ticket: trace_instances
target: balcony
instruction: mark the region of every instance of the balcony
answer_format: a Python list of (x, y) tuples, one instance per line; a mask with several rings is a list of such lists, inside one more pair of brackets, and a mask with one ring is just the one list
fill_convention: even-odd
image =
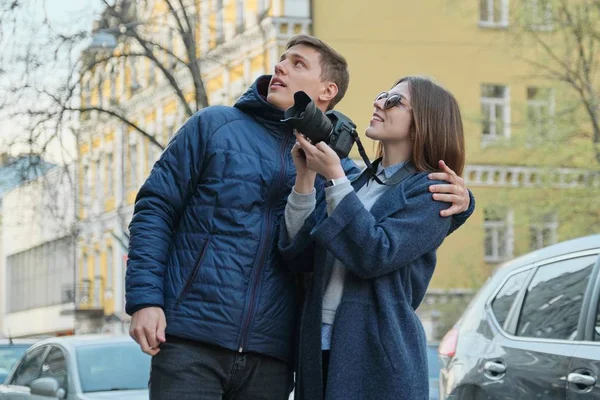
[(104, 285), (101, 277), (97, 277), (93, 280), (85, 279), (73, 285), (65, 285), (62, 289), (62, 300), (63, 304), (74, 303), (75, 311), (78, 312), (89, 312), (93, 313), (97, 312), (102, 313), (104, 312)]

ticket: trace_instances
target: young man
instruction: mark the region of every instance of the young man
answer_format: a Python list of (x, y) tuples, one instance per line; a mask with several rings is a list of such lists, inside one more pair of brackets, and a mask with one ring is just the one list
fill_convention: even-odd
[[(292, 387), (292, 367), (293, 341), (298, 305), (295, 278), (284, 266), (277, 251), (279, 222), (294, 181), (295, 171), (290, 152), (295, 142), (292, 130), (281, 122), (284, 110), (292, 105), (294, 92), (304, 90), (322, 111), (332, 108), (343, 98), (350, 78), (345, 59), (322, 41), (309, 36), (298, 36), (289, 42), (273, 76), (261, 76), (232, 107), (208, 107), (193, 115), (172, 139), (139, 192), (130, 229), (130, 246), (126, 282), (126, 312), (132, 316), (130, 333), (145, 352), (153, 356), (150, 384), (150, 399), (287, 399)], [(454, 218), (459, 225), (472, 213), (471, 199), (463, 184), (448, 171), (445, 175), (450, 182), (440, 200), (453, 202), (450, 213), (466, 211)], [(343, 163), (347, 174), (360, 172), (349, 159)]]

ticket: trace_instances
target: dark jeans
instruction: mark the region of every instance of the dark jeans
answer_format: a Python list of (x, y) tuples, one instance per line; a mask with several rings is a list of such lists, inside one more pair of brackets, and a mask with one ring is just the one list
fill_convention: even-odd
[(322, 361), (323, 383), (323, 397), (325, 398), (327, 383), (328, 376), (328, 372), (330, 360), (330, 350), (323, 350), (322, 353)]
[(293, 372), (288, 364), (275, 358), (253, 353), (240, 353), (216, 346), (179, 338), (168, 336), (166, 342), (161, 344), (159, 353), (152, 358), (150, 380), (150, 400), (287, 400), (293, 387)]

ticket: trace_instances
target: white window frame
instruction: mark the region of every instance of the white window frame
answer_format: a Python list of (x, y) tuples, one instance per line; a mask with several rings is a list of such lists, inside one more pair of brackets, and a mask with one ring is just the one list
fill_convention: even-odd
[[(514, 224), (513, 211), (507, 208), (505, 218), (498, 220), (484, 220), (484, 258), (486, 262), (493, 263), (503, 262), (512, 258), (513, 257), (514, 229)], [(492, 242), (492, 254), (487, 254), (487, 247), (485, 243), (487, 240), (488, 230), (490, 230)], [(500, 254), (500, 245), (503, 241), (504, 243), (505, 254)], [(503, 228), (506, 236), (502, 237), (500, 231)]]
[[(509, 26), (509, 4), (508, 0), (480, 0), (479, 5), (479, 26), (483, 28), (504, 28)], [(481, 6), (482, 2), (487, 2), (487, 6), (488, 14), (486, 19), (481, 19)], [(500, 2), (500, 17), (497, 21), (494, 14), (495, 6), (494, 8), (496, 2)]]
[[(504, 94), (503, 98), (489, 97), (481, 97), (481, 106), (490, 108), (489, 112), (490, 118), (489, 124), (490, 130), (489, 134), (482, 131), (482, 141), (494, 141), (501, 137), (508, 138), (511, 136), (511, 131), (510, 127), (511, 121), (510, 94), (510, 87), (507, 85), (483, 84), (481, 86), (499, 86), (504, 88)], [(502, 111), (504, 124), (502, 132), (496, 132), (496, 107), (503, 107)], [(482, 122), (484, 117), (482, 112)]]

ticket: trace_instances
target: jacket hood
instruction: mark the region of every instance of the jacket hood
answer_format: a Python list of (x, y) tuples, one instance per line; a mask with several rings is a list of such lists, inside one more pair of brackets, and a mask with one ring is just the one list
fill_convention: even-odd
[(280, 135), (284, 133), (292, 131), (290, 127), (281, 121), (284, 117), (284, 110), (281, 109), (267, 102), (266, 98), (268, 91), (268, 86), (271, 79), (271, 75), (264, 75), (259, 77), (237, 101), (234, 106), (247, 114), (252, 116), (271, 131)]

